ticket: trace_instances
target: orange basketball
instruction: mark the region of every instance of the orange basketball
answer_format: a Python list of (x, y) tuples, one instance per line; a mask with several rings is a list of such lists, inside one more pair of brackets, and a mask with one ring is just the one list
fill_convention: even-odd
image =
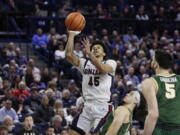
[(84, 16), (80, 13), (77, 12), (73, 12), (71, 13), (67, 16), (65, 20), (65, 24), (68, 30), (77, 31), (82, 31), (84, 29), (86, 22)]

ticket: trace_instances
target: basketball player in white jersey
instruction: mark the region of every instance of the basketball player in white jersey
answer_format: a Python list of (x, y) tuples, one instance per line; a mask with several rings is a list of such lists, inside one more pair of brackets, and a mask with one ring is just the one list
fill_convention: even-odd
[(96, 41), (91, 45), (88, 38), (84, 39), (82, 42), (85, 48), (87, 57), (89, 58), (80, 58), (74, 55), (73, 51), (74, 47), (74, 39), (77, 34), (79, 34), (79, 32), (71, 31), (69, 31), (69, 35), (66, 47), (66, 53), (65, 51), (66, 58), (71, 64), (77, 67), (82, 74), (83, 78), (82, 85), (82, 89), (83, 97), (85, 101), (83, 110), (81, 114), (73, 120), (71, 127), (71, 135), (83, 135), (91, 133), (92, 134), (98, 134), (99, 130), (103, 125), (105, 122), (108, 115), (112, 110), (112, 105), (109, 103), (111, 94), (110, 90), (115, 72), (117, 64), (114, 60), (105, 60), (106, 55), (107, 51), (105, 45), (100, 41)]

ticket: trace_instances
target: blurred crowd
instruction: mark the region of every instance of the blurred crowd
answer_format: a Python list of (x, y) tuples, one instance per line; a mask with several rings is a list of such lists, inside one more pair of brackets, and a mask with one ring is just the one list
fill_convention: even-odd
[(128, 19), (147, 20), (151, 19), (152, 20), (164, 20), (169, 19), (176, 20), (180, 21), (180, 1), (178, 0), (153, 0), (149, 1), (141, 0), (137, 1), (131, 0), (110, 0), (112, 1), (106, 0), (81, 0), (77, 1), (71, 0), (32, 0), (25, 1), (17, 0), (1, 0), (0, 3), (0, 11), (3, 12), (13, 12), (30, 15), (33, 16), (56, 16), (63, 17), (67, 16), (67, 14), (74, 11), (78, 11), (83, 13), (84, 15), (99, 18), (124, 18)]

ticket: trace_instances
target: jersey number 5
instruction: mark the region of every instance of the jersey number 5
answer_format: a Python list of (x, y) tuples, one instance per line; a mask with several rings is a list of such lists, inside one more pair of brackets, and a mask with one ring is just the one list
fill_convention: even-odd
[(92, 76), (91, 75), (88, 85), (93, 86), (93, 85), (98, 86), (99, 86), (99, 77), (94, 77), (94, 80)]
[(173, 84), (165, 83), (166, 92), (165, 95), (167, 99), (171, 99), (175, 98), (176, 94), (175, 88), (175, 84)]

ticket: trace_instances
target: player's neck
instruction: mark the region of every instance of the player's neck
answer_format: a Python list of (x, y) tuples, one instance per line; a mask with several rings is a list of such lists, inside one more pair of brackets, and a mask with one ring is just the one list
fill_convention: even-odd
[(124, 106), (132, 112), (135, 107), (135, 104), (133, 103), (131, 104), (125, 104)]
[(102, 62), (103, 61), (103, 57), (96, 57), (98, 60)]
[(159, 74), (165, 75), (169, 75), (170, 73), (168, 72), (170, 71), (165, 69), (159, 68), (157, 69), (156, 70), (156, 75)]

